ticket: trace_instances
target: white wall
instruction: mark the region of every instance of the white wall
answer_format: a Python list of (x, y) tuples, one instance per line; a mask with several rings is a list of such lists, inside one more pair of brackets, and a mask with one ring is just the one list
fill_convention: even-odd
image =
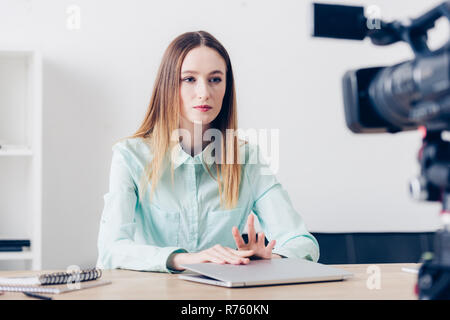
[[(164, 50), (173, 38), (186, 31), (206, 30), (216, 36), (226, 47), (232, 60), (237, 86), (240, 126), (244, 128), (280, 129), (280, 166), (278, 176), (311, 231), (411, 231), (434, 230), (437, 225), (438, 204), (419, 204), (410, 199), (407, 192), (407, 180), (417, 172), (416, 155), (421, 142), (417, 132), (394, 135), (355, 136), (345, 127), (341, 91), (341, 76), (347, 70), (373, 65), (389, 65), (412, 56), (406, 45), (400, 44), (378, 49), (368, 43), (318, 39), (310, 39), (307, 21), (310, 1), (294, 0), (272, 1), (250, 0), (233, 1), (205, 0), (184, 1), (110, 0), (0, 0), (0, 46), (29, 47), (41, 50), (44, 60), (43, 175), (44, 179), (43, 220), (43, 268), (64, 268), (71, 264), (86, 266), (95, 264), (97, 251), (96, 244), (99, 221), (107, 188), (112, 144), (118, 139), (133, 133), (141, 121), (148, 103), (155, 75)], [(355, 4), (378, 5), (384, 17), (392, 18), (413, 17), (440, 1), (373, 1), (346, 1)], [(78, 5), (81, 10), (80, 30), (69, 30), (66, 25), (68, 17), (66, 10), (71, 5)], [(436, 43), (448, 35), (444, 23), (432, 38)]]

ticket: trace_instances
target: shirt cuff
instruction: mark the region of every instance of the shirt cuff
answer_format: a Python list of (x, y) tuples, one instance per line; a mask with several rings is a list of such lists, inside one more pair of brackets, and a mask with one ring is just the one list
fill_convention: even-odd
[[(293, 250), (298, 251), (298, 250), (286, 248), (284, 247), (279, 247), (281, 248), (276, 248), (272, 250), (272, 251), (273, 254), (277, 254), (285, 258), (297, 258), (299, 254), (295, 254), (292, 252)], [(310, 254), (306, 254), (306, 255), (299, 257), (307, 260), (313, 261), (313, 259)]]
[(171, 269), (168, 265), (170, 259), (173, 254), (178, 253), (188, 253), (188, 251), (182, 248), (177, 248), (169, 247), (164, 249), (169, 249), (168, 252), (168, 253), (164, 261), (165, 261), (165, 266), (166, 272), (173, 274), (180, 273), (184, 272), (184, 270), (179, 270)]

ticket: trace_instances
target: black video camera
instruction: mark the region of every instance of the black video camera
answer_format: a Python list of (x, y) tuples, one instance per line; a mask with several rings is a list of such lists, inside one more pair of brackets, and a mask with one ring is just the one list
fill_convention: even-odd
[(343, 92), (346, 124), (355, 133), (393, 133), (410, 130), (415, 130), (421, 126), (424, 130), (422, 145), (418, 157), (421, 167), (421, 175), (410, 182), (410, 191), (415, 199), (429, 201), (438, 201), (442, 203), (441, 215), (443, 227), (435, 233), (435, 240), (433, 258), (424, 262), (419, 271), (418, 284), (418, 294), (420, 299), (450, 299), (450, 142), (443, 139), (443, 132), (450, 129), (450, 46), (449, 42), (437, 50), (431, 51), (427, 43), (429, 30), (434, 27), (437, 19), (445, 17), (450, 21), (450, 1), (446, 1), (418, 17), (403, 23), (399, 21), (388, 22), (365, 16), (363, 7), (313, 3), (313, 36), (353, 40), (362, 40), (367, 37), (376, 45), (386, 46), (401, 41), (408, 43), (416, 58), (388, 67), (377, 67), (347, 71), (343, 77)]
[(314, 25), (313, 36), (357, 40), (362, 40), (368, 36), (375, 45), (388, 45), (401, 41), (408, 43), (411, 47), (415, 55), (415, 59), (387, 67), (377, 67), (348, 71), (343, 78), (343, 91), (346, 121), (349, 128), (356, 133), (363, 133), (396, 132), (416, 129), (420, 126), (425, 126), (430, 130), (449, 130), (450, 118), (450, 59), (448, 43), (439, 49), (431, 52), (427, 45), (427, 31), (435, 26), (435, 21), (442, 17), (447, 17), (450, 21), (450, 2), (445, 2), (406, 24), (398, 21), (388, 22), (364, 17), (364, 7), (321, 4), (313, 4)]

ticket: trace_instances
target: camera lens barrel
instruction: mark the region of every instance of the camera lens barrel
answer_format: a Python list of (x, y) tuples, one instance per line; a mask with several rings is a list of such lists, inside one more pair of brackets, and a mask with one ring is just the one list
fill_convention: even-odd
[(368, 90), (371, 102), (376, 111), (381, 117), (394, 126), (401, 128), (408, 128), (423, 125), (440, 117), (442, 112), (448, 109), (447, 103), (441, 104), (439, 101), (445, 102), (445, 97), (450, 94), (449, 59), (448, 51), (445, 50), (438, 53), (426, 56), (421, 56), (413, 60), (389, 67), (387, 67), (379, 71), (370, 84)]

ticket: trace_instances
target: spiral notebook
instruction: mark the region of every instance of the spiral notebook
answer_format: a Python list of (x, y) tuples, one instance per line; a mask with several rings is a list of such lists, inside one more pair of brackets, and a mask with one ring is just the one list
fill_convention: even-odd
[[(108, 284), (112, 282), (108, 281), (98, 281), (88, 284), (78, 284), (81, 282), (96, 280), (100, 278), (102, 274), (102, 270), (95, 268), (87, 269), (71, 272), (63, 272), (51, 273), (28, 277), (22, 277), (0, 278), (0, 291), (17, 292), (21, 292), (52, 293), (56, 294), (71, 291), (83, 289)], [(62, 288), (48, 287), (48, 285), (57, 285), (59, 284), (77, 284), (76, 286), (69, 286)]]
[(28, 277), (24, 277), (0, 278), (0, 285), (32, 286), (35, 285), (49, 285), (62, 284), (95, 280), (101, 277), (102, 273), (100, 269), (94, 268), (90, 269), (85, 269), (78, 271), (70, 272), (63, 272), (51, 273)]

